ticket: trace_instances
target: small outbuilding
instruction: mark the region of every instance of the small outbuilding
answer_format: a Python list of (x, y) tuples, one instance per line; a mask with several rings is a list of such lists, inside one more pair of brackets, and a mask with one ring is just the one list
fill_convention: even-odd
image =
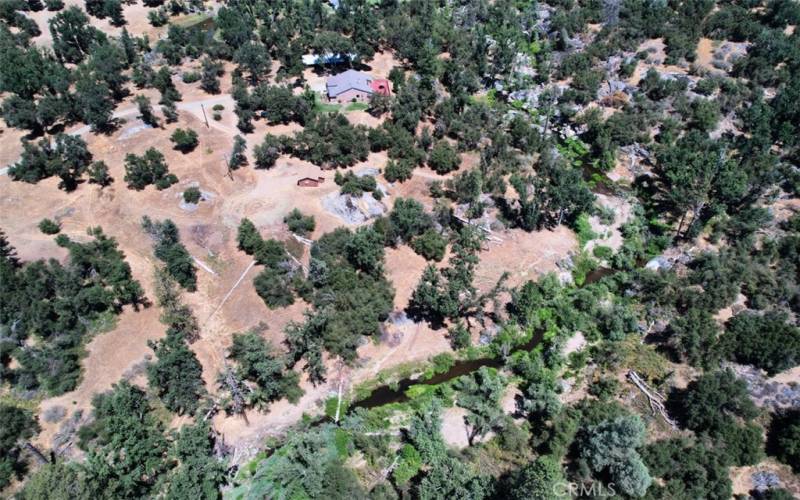
[(318, 187), (320, 183), (324, 183), (325, 179), (324, 177), (319, 177), (315, 178), (311, 177), (305, 177), (297, 180), (297, 186), (302, 187)]

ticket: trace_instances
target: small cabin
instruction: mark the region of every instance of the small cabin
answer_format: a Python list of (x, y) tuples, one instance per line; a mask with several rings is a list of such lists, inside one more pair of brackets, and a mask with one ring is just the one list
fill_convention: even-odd
[(315, 178), (309, 177), (305, 177), (297, 180), (297, 186), (302, 187), (318, 187), (320, 183), (324, 183), (325, 179), (324, 177), (319, 177)]

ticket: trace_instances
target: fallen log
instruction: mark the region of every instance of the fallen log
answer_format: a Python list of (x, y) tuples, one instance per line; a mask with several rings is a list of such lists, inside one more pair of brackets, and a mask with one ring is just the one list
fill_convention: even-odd
[(647, 383), (633, 370), (629, 370), (626, 377), (643, 392), (647, 398), (653, 415), (657, 413), (673, 428), (677, 428), (677, 423), (669, 417), (663, 404), (666, 398), (661, 394), (649, 387)]

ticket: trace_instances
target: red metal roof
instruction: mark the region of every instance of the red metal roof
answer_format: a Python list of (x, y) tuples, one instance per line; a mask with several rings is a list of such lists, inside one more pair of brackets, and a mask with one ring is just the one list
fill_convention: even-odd
[(374, 92), (379, 94), (390, 95), (391, 89), (389, 80), (385, 79), (375, 79), (370, 81), (370, 86)]

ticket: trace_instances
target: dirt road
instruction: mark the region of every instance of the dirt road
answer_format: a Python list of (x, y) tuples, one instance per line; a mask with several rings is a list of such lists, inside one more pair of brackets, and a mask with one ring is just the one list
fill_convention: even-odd
[[(235, 102), (230, 94), (223, 94), (215, 97), (185, 102), (180, 102), (176, 103), (176, 108), (180, 111), (188, 111), (203, 121), (203, 106), (207, 109), (206, 114), (210, 115), (211, 108), (215, 105), (222, 104), (227, 109), (233, 109), (235, 106)], [(216, 129), (227, 133), (232, 136), (240, 133), (236, 128), (224, 125), (213, 120), (208, 121), (209, 126)], [(120, 119), (138, 115), (139, 112), (137, 107), (132, 107), (117, 111), (113, 114), (113, 118)], [(90, 125), (85, 125), (68, 132), (73, 135), (83, 135), (91, 131)], [(162, 106), (158, 105), (154, 107), (159, 110)]]

